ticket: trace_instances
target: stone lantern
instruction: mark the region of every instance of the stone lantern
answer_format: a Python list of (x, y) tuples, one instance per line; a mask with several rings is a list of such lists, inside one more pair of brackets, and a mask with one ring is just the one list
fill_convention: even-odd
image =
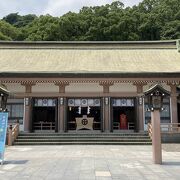
[(1, 84), (0, 87), (0, 112), (6, 111), (7, 97), (8, 99), (9, 93), (9, 92), (5, 86)]
[(160, 111), (164, 110), (163, 107), (163, 101), (164, 97), (170, 96), (170, 93), (164, 89), (161, 85), (157, 84), (156, 84), (146, 91), (145, 90), (144, 94), (148, 99), (148, 110), (151, 111), (151, 115), (152, 131), (152, 144), (153, 158), (153, 162), (156, 164), (162, 164), (162, 153), (161, 140), (161, 136), (160, 117)]

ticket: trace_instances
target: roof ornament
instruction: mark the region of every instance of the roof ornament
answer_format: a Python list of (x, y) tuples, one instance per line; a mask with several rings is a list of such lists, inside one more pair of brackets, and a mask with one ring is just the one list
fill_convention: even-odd
[(160, 81), (157, 81), (153, 82), (153, 83), (149, 85), (149, 89), (150, 89), (155, 86), (158, 85), (162, 87), (163, 89), (163, 87)]
[(3, 92), (5, 94), (9, 94), (10, 93), (7, 88), (6, 85), (5, 85), (0, 82), (0, 92)]

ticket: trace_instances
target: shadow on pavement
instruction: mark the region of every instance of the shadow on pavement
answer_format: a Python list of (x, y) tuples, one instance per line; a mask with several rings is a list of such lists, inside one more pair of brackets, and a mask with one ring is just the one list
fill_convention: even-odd
[(162, 165), (175, 166), (180, 166), (180, 162), (163, 162)]
[(10, 161), (4, 161), (3, 165), (4, 163), (4, 165), (7, 164), (25, 164), (29, 161), (27, 160), (12, 160)]

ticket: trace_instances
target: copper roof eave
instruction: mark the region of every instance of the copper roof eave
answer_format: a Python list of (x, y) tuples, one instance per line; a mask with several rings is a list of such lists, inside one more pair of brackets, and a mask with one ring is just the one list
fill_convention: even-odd
[(156, 84), (154, 85), (144, 92), (144, 95), (147, 95), (152, 93), (156, 90), (160, 90), (162, 92), (167, 96), (168, 95), (170, 95), (170, 92), (163, 88), (162, 85), (158, 84)]
[(86, 73), (79, 72), (81, 73), (75, 72), (69, 72), (65, 73), (61, 72), (50, 72), (52, 73), (45, 72), (41, 73), (35, 72), (28, 72), (30, 73), (24, 72), (19, 73), (7, 72), (0, 72), (0, 77), (3, 78), (27, 78), (42, 78), (44, 77), (55, 78), (59, 77), (64, 78), (167, 78), (180, 78), (180, 72), (143, 72), (135, 73), (131, 72), (121, 73), (106, 72), (98, 73), (96, 72), (92, 73), (84, 72)]
[(176, 43), (177, 40), (176, 39), (174, 40), (166, 40), (160, 41), (162, 40), (156, 41), (2, 41), (1, 39), (0, 44), (25, 44), (23, 45), (28, 44), (158, 44), (171, 43), (169, 44), (174, 43), (172, 44)]
[(83, 48), (83, 49), (96, 47), (96, 49), (103, 48), (103, 49), (110, 48), (117, 48), (124, 49), (122, 48), (129, 49), (152, 49), (156, 48), (163, 49), (177, 49), (176, 44), (177, 46), (178, 40), (167, 40), (165, 41), (0, 41), (0, 49), (60, 49), (58, 48), (63, 49), (63, 48), (68, 49), (72, 48), (74, 49)]
[(0, 85), (0, 92), (1, 92), (8, 95), (10, 93), (7, 89), (6, 86), (5, 86), (1, 84)]

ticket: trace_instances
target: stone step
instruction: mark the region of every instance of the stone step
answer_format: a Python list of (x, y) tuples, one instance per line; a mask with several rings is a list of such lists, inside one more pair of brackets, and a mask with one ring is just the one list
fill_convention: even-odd
[(75, 133), (20, 133), (18, 137), (14, 143), (14, 145), (68, 145), (75, 144), (90, 145), (97, 144), (102, 145), (100, 144), (115, 145), (138, 145), (151, 144), (151, 140), (147, 134), (147, 133), (96, 133), (83, 133), (77, 132)]
[(93, 134), (88, 133), (84, 134), (86, 133), (66, 133), (68, 134), (64, 133), (20, 133), (19, 136), (98, 136), (96, 135), (101, 136), (148, 136), (148, 134), (146, 133), (91, 133)]
[(124, 139), (116, 138), (107, 139), (105, 138), (101, 139), (93, 138), (95, 139), (89, 138), (84, 138), (86, 139), (78, 138), (71, 138), (67, 139), (17, 139), (16, 142), (72, 142), (76, 141), (83, 142), (94, 142), (92, 141), (97, 142), (125, 142), (123, 141), (130, 142), (151, 142), (151, 140), (149, 139), (126, 139), (128, 138)]
[(150, 142), (79, 142), (75, 141), (77, 142), (15, 142), (14, 145), (152, 145), (152, 143)]
[(149, 137), (147, 136), (96, 136), (98, 135), (94, 136), (87, 136), (89, 135), (83, 136), (39, 136), (41, 135), (35, 136), (20, 136), (22, 135), (18, 136), (18, 139), (38, 139), (36, 138), (41, 139), (45, 139), (43, 138), (50, 139), (59, 139), (63, 138), (67, 139), (72, 138), (96, 138), (100, 139), (104, 138), (109, 139), (116, 138), (120, 138), (124, 139), (122, 138), (137, 139), (147, 139), (145, 138), (149, 139)]

